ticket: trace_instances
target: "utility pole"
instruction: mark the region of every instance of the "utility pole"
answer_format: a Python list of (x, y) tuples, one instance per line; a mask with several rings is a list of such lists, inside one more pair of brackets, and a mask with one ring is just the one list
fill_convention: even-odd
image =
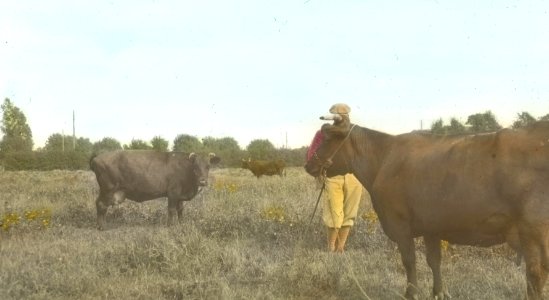
[(75, 113), (73, 109), (73, 150), (74, 152), (76, 147), (76, 143), (75, 126)]

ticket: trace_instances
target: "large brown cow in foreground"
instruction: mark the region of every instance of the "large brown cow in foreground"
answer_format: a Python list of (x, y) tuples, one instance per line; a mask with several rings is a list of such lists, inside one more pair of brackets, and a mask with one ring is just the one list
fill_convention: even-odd
[(496, 133), (449, 137), (438, 137), (426, 134), (411, 133), (394, 136), (354, 125), (341, 127), (325, 124), (322, 128), (325, 137), (316, 154), (305, 166), (308, 173), (316, 177), (326, 168), (341, 175), (352, 171), (371, 194), (371, 199), (384, 231), (390, 239), (397, 243), (407, 275), (407, 287), (405, 296), (410, 300), (418, 296), (414, 238), (423, 236), (425, 242), (427, 262), (433, 272), (433, 296), (439, 300), (445, 297), (440, 270), (441, 257), (440, 242), (445, 239), (451, 243), (486, 247), (508, 241), (519, 244), (525, 260), (528, 299), (541, 299), (549, 268), (549, 122), (539, 122), (532, 126), (516, 130), (504, 129)]
[(263, 175), (267, 175), (271, 176), (274, 175), (278, 175), (282, 177), (284, 173), (283, 172), (286, 165), (283, 160), (276, 160), (272, 161), (264, 160), (257, 160), (247, 159), (249, 160), (242, 159), (241, 167), (245, 169), (249, 169), (257, 178), (261, 177)]
[(168, 225), (173, 224), (176, 212), (180, 222), (182, 217), (183, 201), (191, 200), (198, 192), (200, 187), (206, 186), (209, 172), (210, 164), (216, 164), (220, 161), (219, 157), (212, 154), (207, 159), (193, 153), (189, 154), (173, 152), (141, 151), (115, 151), (101, 154), (92, 158), (90, 162), (91, 170), (95, 173), (100, 189), (100, 193), (96, 201), (98, 228), (102, 230), (105, 226), (105, 217), (108, 206), (122, 202), (127, 198), (134, 201), (141, 202), (162, 197), (168, 197)]

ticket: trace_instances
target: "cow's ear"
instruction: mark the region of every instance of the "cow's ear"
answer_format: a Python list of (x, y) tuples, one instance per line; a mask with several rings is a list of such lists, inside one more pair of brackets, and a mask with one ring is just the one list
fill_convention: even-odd
[(197, 157), (196, 153), (193, 152), (189, 154), (189, 160), (193, 161), (192, 162), (196, 161), (196, 157)]
[(328, 123), (323, 125), (321, 129), (324, 134), (327, 138), (334, 137), (343, 137), (347, 135), (350, 129), (348, 126), (335, 125), (329, 124)]
[(215, 165), (219, 163), (221, 160), (221, 158), (217, 156), (213, 155), (215, 156), (211, 156), (210, 159), (210, 163), (211, 165)]

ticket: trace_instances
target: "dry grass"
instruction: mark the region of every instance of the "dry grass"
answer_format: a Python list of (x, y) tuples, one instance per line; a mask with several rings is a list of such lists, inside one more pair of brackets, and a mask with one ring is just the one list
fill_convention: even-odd
[[(366, 198), (362, 203), (360, 215), (350, 237), (347, 252), (341, 256), (324, 252), (325, 233), (318, 212), (312, 224), (308, 223), (318, 194), (314, 181), (300, 168), (288, 169), (286, 178), (266, 177), (257, 180), (248, 170), (234, 169), (213, 170), (211, 186), (197, 198), (185, 204), (183, 225), (165, 227), (167, 204), (163, 198), (139, 204), (129, 201), (109, 210), (107, 217), (108, 231), (100, 232), (95, 229), (95, 201), (97, 186), (92, 172), (0, 172), (0, 218), (15, 214), (20, 217), (19, 221), (0, 231), (0, 299), (400, 299), (405, 287), (405, 274), (395, 247), (383, 234)], [(442, 269), (448, 290), (454, 299), (520, 299), (525, 291), (524, 266), (518, 268), (511, 262), (512, 254), (505, 246), (485, 249), (451, 246), (445, 251)], [(431, 285), (431, 274), (425, 262), (422, 243), (418, 241), (418, 271), (422, 298), (429, 298)]]

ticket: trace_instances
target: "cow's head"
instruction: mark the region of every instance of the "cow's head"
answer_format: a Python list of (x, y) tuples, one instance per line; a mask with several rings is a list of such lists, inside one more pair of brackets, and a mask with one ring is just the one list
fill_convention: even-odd
[(221, 159), (213, 153), (209, 153), (208, 158), (201, 157), (195, 153), (191, 153), (189, 156), (189, 160), (191, 161), (193, 172), (195, 176), (196, 182), (201, 186), (206, 186), (208, 181), (209, 171), (211, 165), (215, 165), (219, 163)]
[(241, 168), (245, 169), (249, 169), (250, 164), (251, 160), (251, 158), (247, 160), (246, 159), (242, 159), (241, 166)]
[(327, 172), (328, 176), (341, 175), (346, 174), (351, 172), (351, 165), (348, 163), (349, 159), (349, 155), (352, 151), (351, 145), (349, 142), (349, 137), (352, 131), (353, 126), (349, 126), (349, 124), (339, 124), (335, 125), (329, 124), (324, 124), (321, 129), (324, 137), (321, 143), (313, 154), (312, 158), (308, 160), (305, 166), (306, 171), (311, 175), (315, 177), (322, 176)]

